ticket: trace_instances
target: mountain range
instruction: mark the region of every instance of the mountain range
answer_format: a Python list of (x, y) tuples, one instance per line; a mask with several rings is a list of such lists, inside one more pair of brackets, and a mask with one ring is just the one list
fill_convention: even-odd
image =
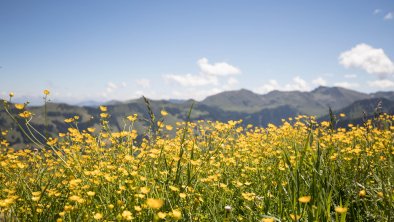
[[(258, 126), (265, 126), (269, 123), (281, 124), (281, 120), (301, 114), (317, 116), (320, 120), (328, 119), (329, 107), (336, 113), (343, 113), (347, 116), (341, 119), (340, 124), (344, 125), (349, 123), (360, 124), (365, 116), (372, 116), (378, 106), (382, 112), (394, 114), (394, 91), (370, 93), (364, 93), (339, 87), (325, 87), (321, 86), (309, 92), (293, 91), (273, 91), (261, 95), (245, 89), (224, 92), (210, 96), (201, 101), (187, 100), (149, 100), (151, 109), (156, 116), (160, 118), (160, 111), (164, 109), (168, 112), (165, 122), (174, 126), (176, 122), (187, 120), (190, 107), (194, 104), (190, 118), (193, 121), (201, 120), (224, 121), (242, 119), (244, 125), (251, 124)], [(47, 123), (45, 127), (44, 106), (34, 106), (27, 108), (36, 114), (30, 123), (42, 132), (47, 131), (53, 134), (67, 131), (69, 125), (63, 120), (77, 115), (80, 117), (78, 125), (80, 128), (99, 127), (99, 104), (90, 100), (88, 104), (71, 105), (60, 103), (47, 103)], [(105, 104), (108, 108), (109, 121), (113, 130), (121, 130), (127, 122), (125, 117), (132, 114), (138, 114), (140, 120), (135, 124), (135, 128), (140, 132), (145, 130), (149, 122), (149, 114), (147, 106), (143, 98), (123, 102), (117, 101), (111, 101)], [(16, 129), (15, 125), (0, 106), (0, 129)], [(25, 139), (18, 130), (14, 130), (8, 139), (13, 143), (25, 143)]]

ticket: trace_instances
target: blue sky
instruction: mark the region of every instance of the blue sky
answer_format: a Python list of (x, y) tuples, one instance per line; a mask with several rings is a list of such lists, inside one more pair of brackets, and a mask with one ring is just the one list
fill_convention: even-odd
[(226, 90), (249, 89), (258, 93), (265, 93), (271, 90), (311, 90), (319, 85), (340, 86), (366, 92), (394, 90), (394, 1), (390, 0), (270, 1), (229, 0), (185, 1), (110, 1), (106, 0), (62, 1), (36, 1), (1, 0), (0, 7), (0, 96), (5, 99), (12, 90), (20, 100), (28, 99), (34, 102), (41, 97), (42, 89), (50, 89), (52, 101), (63, 101), (73, 103), (86, 100), (124, 100), (136, 98), (142, 95), (155, 99), (177, 98), (182, 99), (192, 98), (200, 100), (207, 96)]

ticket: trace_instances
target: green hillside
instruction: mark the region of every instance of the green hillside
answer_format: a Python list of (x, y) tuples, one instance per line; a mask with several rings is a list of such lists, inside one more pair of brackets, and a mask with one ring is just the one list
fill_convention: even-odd
[[(379, 92), (371, 94), (366, 94), (355, 91), (337, 87), (320, 87), (310, 92), (293, 91), (289, 92), (273, 91), (263, 96), (244, 89), (237, 91), (230, 91), (211, 96), (200, 102), (192, 100), (183, 101), (149, 100), (150, 107), (157, 119), (161, 118), (160, 111), (165, 110), (169, 113), (165, 118), (165, 123), (174, 126), (176, 122), (187, 120), (190, 107), (194, 104), (190, 118), (192, 121), (205, 120), (217, 121), (242, 120), (244, 125), (251, 124), (258, 126), (265, 126), (270, 123), (280, 124), (281, 120), (301, 114), (314, 115), (323, 120), (327, 119), (329, 107), (336, 113), (344, 113), (348, 116), (341, 123), (359, 123), (364, 114), (371, 115), (379, 102), (386, 113), (394, 113), (393, 92)], [(64, 104), (48, 103), (46, 115), (44, 106), (27, 107), (35, 115), (30, 123), (41, 132), (51, 135), (67, 131), (71, 123), (64, 123), (65, 119), (78, 116), (78, 127), (85, 129), (89, 127), (100, 128), (100, 110), (94, 106), (75, 106)], [(128, 122), (126, 117), (133, 114), (137, 114), (139, 119), (134, 126), (137, 131), (142, 132), (147, 131), (150, 124), (150, 117), (147, 105), (143, 98), (123, 102), (113, 101), (107, 103), (110, 127), (115, 131), (123, 130)], [(3, 107), (0, 107), (0, 129), (13, 129), (9, 139), (14, 144), (26, 143), (28, 139), (23, 137), (16, 125), (4, 111)]]

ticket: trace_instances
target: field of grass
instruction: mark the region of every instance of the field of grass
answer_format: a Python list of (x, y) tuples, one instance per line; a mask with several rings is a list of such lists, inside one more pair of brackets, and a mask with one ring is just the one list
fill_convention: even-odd
[[(165, 120), (166, 110), (157, 115), (151, 114), (151, 130), (144, 133), (141, 139), (137, 139), (138, 134), (132, 127), (139, 117), (132, 114), (126, 118), (123, 132), (112, 132), (108, 125), (107, 107), (100, 107), (101, 129), (78, 129), (78, 116), (64, 120), (70, 124), (68, 131), (60, 133), (57, 138), (46, 138), (45, 132), (35, 132), (29, 125), (30, 114), (22, 104), (7, 103), (8, 110), (16, 106), (18, 112), (9, 114), (35, 142), (34, 149), (13, 150), (7, 142), (7, 129), (1, 129), (0, 144), (0, 221), (188, 221), (394, 221), (394, 116), (383, 114), (366, 122), (361, 126), (350, 126), (346, 129), (334, 127), (335, 121), (317, 123), (313, 117), (303, 116), (286, 120), (279, 126), (271, 125), (265, 128), (250, 126), (242, 127), (239, 120), (225, 123), (205, 121), (176, 123), (176, 126), (167, 125)], [(46, 142), (41, 144), (42, 140), (34, 137), (44, 137)]]

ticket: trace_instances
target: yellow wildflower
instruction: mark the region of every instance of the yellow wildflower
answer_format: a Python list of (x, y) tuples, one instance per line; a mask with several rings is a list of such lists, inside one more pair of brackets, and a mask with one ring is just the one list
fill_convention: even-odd
[(50, 91), (46, 89), (42, 92), (46, 95), (49, 95), (50, 93)]
[(298, 221), (301, 217), (301, 215), (290, 214), (290, 218), (294, 221)]
[(169, 186), (170, 190), (175, 191), (179, 191), (179, 188), (178, 188), (174, 186), (170, 186), (172, 185)]
[(146, 194), (148, 194), (150, 191), (151, 190), (147, 187), (141, 187), (140, 189), (141, 193)]
[(137, 118), (138, 115), (136, 114), (132, 114), (134, 115), (130, 115), (126, 117), (129, 121), (134, 122)]
[(176, 209), (172, 210), (172, 216), (175, 220), (179, 220), (182, 219), (182, 213), (179, 209)]
[(101, 213), (97, 213), (94, 215), (94, 219), (99, 220), (103, 218), (103, 215)]
[(345, 213), (347, 212), (347, 208), (345, 207), (337, 207), (336, 206), (335, 211), (340, 214)]
[(70, 123), (74, 121), (74, 118), (67, 118), (69, 119), (65, 119), (64, 122), (66, 123)]
[(95, 132), (95, 128), (91, 127), (87, 128), (87, 130), (91, 133)]
[(25, 112), (19, 113), (19, 116), (23, 118), (27, 118), (31, 117), (32, 113), (28, 111), (23, 111)]
[(19, 110), (20, 110), (24, 109), (25, 105), (23, 104), (15, 104), (15, 108)]
[(158, 199), (148, 198), (146, 202), (146, 203), (148, 206), (149, 207), (153, 209), (158, 209), (162, 207), (164, 203), (164, 201), (160, 199)]
[(107, 107), (105, 106), (100, 106), (99, 109), (100, 107), (100, 111), (105, 112), (107, 111)]
[(360, 190), (362, 191), (359, 191), (358, 195), (360, 195), (358, 196), (362, 198), (366, 196), (366, 191), (365, 190)]
[(164, 219), (167, 215), (167, 214), (162, 212), (158, 212), (157, 215), (160, 219)]
[(57, 141), (58, 143), (58, 138), (52, 138), (50, 137), (47, 142), (47, 145), (52, 146), (56, 145)]
[(133, 219), (132, 215), (133, 214), (129, 211), (126, 210), (122, 212), (122, 215), (123, 219), (128, 220), (126, 221), (131, 221)]
[(168, 114), (168, 112), (164, 110), (161, 110), (161, 115), (163, 116), (167, 116)]
[(299, 198), (298, 201), (302, 203), (306, 203), (310, 202), (311, 198), (311, 196), (303, 196)]
[(255, 198), (255, 194), (254, 193), (250, 193), (246, 192), (248, 193), (242, 193), (242, 197), (245, 199), (250, 201), (254, 199)]

